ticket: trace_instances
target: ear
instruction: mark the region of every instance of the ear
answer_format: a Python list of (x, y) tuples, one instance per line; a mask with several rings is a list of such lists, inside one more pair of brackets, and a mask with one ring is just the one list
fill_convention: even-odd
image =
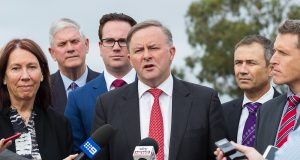
[(268, 73), (269, 77), (272, 77), (272, 73), (271, 73), (273, 68), (271, 64), (269, 64), (268, 67)]
[(173, 60), (175, 56), (176, 50), (175, 46), (173, 46), (169, 49), (170, 57), (170, 61), (174, 61)]
[(43, 82), (44, 77), (43, 76), (42, 74), (40, 82)]
[(5, 78), (3, 80), (3, 84), (6, 85), (7, 84)]
[(89, 50), (89, 39), (87, 37), (85, 40), (86, 50), (86, 54), (88, 54)]
[(52, 48), (48, 48), (48, 50), (51, 55), (51, 57), (52, 57), (54, 61), (56, 61), (55, 52)]
[(100, 40), (98, 43), (99, 47), (99, 51), (101, 52), (99, 52), (101, 57), (102, 57), (102, 46), (103, 48), (102, 43)]
[(129, 53), (128, 52), (128, 56), (127, 56), (130, 64), (133, 68), (133, 65), (131, 61), (131, 56), (133, 56)]

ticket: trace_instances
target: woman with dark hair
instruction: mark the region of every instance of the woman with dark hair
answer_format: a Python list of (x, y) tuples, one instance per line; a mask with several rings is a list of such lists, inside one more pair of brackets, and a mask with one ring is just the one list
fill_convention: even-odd
[[(14, 39), (9, 42), (4, 47), (0, 56), (0, 140), (0, 150), (6, 148), (20, 155), (29, 159), (38, 159), (51, 160), (58, 159), (60, 160), (68, 156), (72, 151), (72, 135), (70, 126), (67, 120), (61, 115), (52, 110), (50, 106), (51, 98), (48, 62), (41, 48), (34, 42), (28, 39)], [(12, 142), (8, 140), (7, 144), (13, 144), (8, 146), (4, 142), (3, 138), (10, 137), (16, 133), (21, 133), (21, 136)]]

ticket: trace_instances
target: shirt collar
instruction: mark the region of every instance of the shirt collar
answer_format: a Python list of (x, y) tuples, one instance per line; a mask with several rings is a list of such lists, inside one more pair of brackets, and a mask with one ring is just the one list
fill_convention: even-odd
[[(85, 85), (87, 79), (88, 73), (88, 69), (86, 66), (84, 73), (80, 76), (82, 77), (79, 77), (76, 81), (75, 79), (75, 83), (79, 86), (77, 87), (81, 87)], [(70, 79), (60, 72), (64, 85), (66, 90), (68, 90), (68, 89), (70, 85), (70, 84), (74, 81)]]
[[(262, 104), (273, 98), (274, 94), (274, 92), (275, 92), (273, 87), (270, 87), (269, 91), (267, 92), (261, 97), (256, 101), (254, 102), (258, 102)], [(242, 107), (246, 106), (244, 105), (248, 103), (253, 103), (252, 101), (248, 99), (246, 95), (244, 94), (243, 104)]]
[(300, 97), (300, 92), (295, 94), (289, 89), (291, 88), (288, 88), (287, 93), (287, 97), (294, 96), (295, 95), (299, 97)]
[[(170, 73), (168, 78), (162, 83), (157, 87), (157, 88), (162, 90), (166, 95), (171, 96), (172, 96), (173, 88), (173, 78)], [(138, 81), (138, 86), (139, 98), (140, 98), (150, 89), (152, 88), (141, 81), (139, 79)]]
[[(104, 77), (106, 82), (107, 88), (108, 92), (109, 91), (114, 80), (118, 79), (111, 74), (105, 69), (104, 70)], [(125, 76), (120, 79), (124, 80), (127, 84), (133, 83), (131, 82), (135, 81), (136, 75), (136, 71), (133, 69), (131, 69)]]

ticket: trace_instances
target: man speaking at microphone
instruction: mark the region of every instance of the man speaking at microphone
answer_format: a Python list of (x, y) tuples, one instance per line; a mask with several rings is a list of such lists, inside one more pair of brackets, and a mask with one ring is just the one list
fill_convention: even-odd
[(159, 146), (159, 150), (156, 156), (158, 160), (205, 160), (214, 159), (213, 153), (214, 149), (214, 142), (225, 137), (225, 127), (220, 101), (218, 97), (217, 92), (212, 89), (180, 80), (171, 75), (170, 67), (175, 55), (175, 48), (173, 45), (172, 35), (170, 30), (157, 21), (144, 21), (134, 26), (129, 32), (127, 38), (127, 46), (129, 50), (129, 58), (131, 64), (137, 72), (138, 80), (126, 86), (107, 93), (97, 98), (95, 114), (93, 124), (93, 130), (107, 123), (112, 125), (116, 129), (116, 133), (109, 142), (108, 146), (104, 152), (104, 159), (117, 160), (129, 160), (134, 158), (132, 156), (135, 146), (137, 146), (142, 138), (150, 137), (156, 140)]

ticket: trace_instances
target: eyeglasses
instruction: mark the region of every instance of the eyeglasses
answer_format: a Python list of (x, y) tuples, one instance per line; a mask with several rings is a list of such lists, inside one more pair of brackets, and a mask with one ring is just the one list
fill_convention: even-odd
[(125, 47), (127, 46), (126, 41), (127, 40), (122, 38), (118, 40), (117, 40), (110, 38), (106, 38), (108, 39), (102, 39), (101, 41), (103, 46), (106, 47), (113, 47), (115, 44), (116, 41), (120, 47)]

